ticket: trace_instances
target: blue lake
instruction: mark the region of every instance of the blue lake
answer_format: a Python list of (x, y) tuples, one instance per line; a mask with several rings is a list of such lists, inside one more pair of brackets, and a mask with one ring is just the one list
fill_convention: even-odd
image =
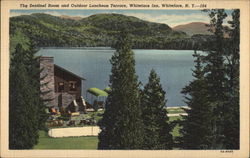
[[(152, 68), (156, 70), (156, 71), (160, 77), (163, 88), (166, 92), (167, 106), (182, 106), (186, 104), (183, 101), (183, 95), (180, 93), (183, 87), (189, 83), (193, 79), (191, 70), (194, 67), (193, 56), (192, 57), (193, 51), (191, 50), (133, 50), (135, 55), (136, 67), (136, 72), (139, 77), (139, 82), (140, 80), (143, 84), (147, 84), (149, 73)], [(102, 89), (106, 88), (109, 84), (109, 77), (111, 70), (111, 65), (109, 61), (115, 50), (108, 48), (56, 48), (48, 48), (44, 49), (40, 49), (37, 55), (48, 56), (54, 56), (54, 63), (86, 79), (83, 83), (82, 95), (86, 98), (86, 91), (88, 88), (95, 87)]]

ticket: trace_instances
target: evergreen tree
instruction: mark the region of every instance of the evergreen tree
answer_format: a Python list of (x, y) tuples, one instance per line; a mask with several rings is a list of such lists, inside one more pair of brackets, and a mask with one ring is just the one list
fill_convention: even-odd
[(37, 143), (38, 137), (38, 113), (37, 98), (32, 82), (32, 79), (30, 75), (30, 71), (32, 67), (29, 67), (28, 60), (29, 58), (27, 52), (23, 50), (22, 46), (19, 44), (17, 44), (16, 49), (13, 55), (11, 60), (10, 71), (10, 93), (9, 116), (9, 149), (29, 149), (33, 147)]
[(102, 119), (99, 124), (101, 131), (99, 135), (99, 140), (98, 149), (141, 149), (143, 144), (143, 122), (141, 116), (141, 110), (140, 106), (139, 97), (138, 78), (135, 73), (135, 64), (134, 55), (131, 49), (129, 38), (126, 33), (122, 33), (116, 45), (116, 51), (110, 60), (112, 67), (110, 78), (110, 84), (111, 90), (107, 99), (106, 104), (106, 108)]
[(185, 101), (189, 108), (183, 110), (189, 115), (183, 117), (182, 126), (184, 127), (180, 130), (181, 136), (180, 140), (181, 144), (181, 147), (185, 149), (207, 149), (211, 148), (213, 140), (211, 122), (213, 115), (213, 110), (208, 99), (207, 84), (205, 79), (204, 74), (203, 68), (201, 62), (201, 56), (196, 52), (192, 55), (196, 58), (195, 63), (196, 63), (195, 68), (193, 71), (193, 75), (195, 79), (191, 82), (184, 89), (183, 87), (182, 93), (185, 94)]
[(154, 70), (151, 70), (149, 78), (149, 82), (146, 84), (142, 93), (141, 101), (142, 115), (143, 120), (144, 124), (145, 137), (144, 138), (144, 149), (148, 149), (152, 150), (159, 149), (172, 149), (173, 142), (172, 137), (170, 133), (171, 129), (169, 123), (167, 122), (169, 119), (167, 115), (166, 107), (165, 92), (162, 88), (161, 84), (160, 83), (160, 78), (159, 78)]
[(239, 35), (239, 28), (240, 24), (239, 19), (240, 13), (239, 9), (237, 9), (233, 11), (232, 16), (232, 21), (229, 22), (231, 25), (232, 30), (230, 32), (230, 39), (227, 46), (226, 57), (227, 60), (226, 65), (226, 71), (228, 80), (226, 83), (226, 95), (227, 99), (225, 102), (225, 108), (224, 125), (225, 123), (224, 132), (225, 136), (224, 143), (226, 148), (229, 149), (239, 149), (239, 95), (239, 46), (240, 42)]
[(27, 62), (29, 77), (31, 78), (30, 85), (33, 85), (33, 94), (35, 99), (34, 101), (38, 108), (38, 121), (39, 129), (42, 130), (46, 130), (46, 128), (45, 123), (48, 117), (48, 114), (44, 111), (46, 110), (46, 106), (44, 103), (45, 100), (41, 97), (43, 94), (48, 92), (41, 92), (40, 87), (41, 86), (40, 81), (41, 79), (40, 74), (42, 70), (40, 68), (40, 58), (39, 56), (35, 56), (35, 54), (37, 51), (34, 44), (31, 43), (29, 46), (29, 51), (27, 51), (27, 55), (28, 59)]
[(218, 149), (225, 148), (223, 141), (225, 138), (223, 131), (224, 131), (225, 124), (224, 120), (225, 112), (226, 90), (225, 83), (227, 82), (225, 64), (225, 41), (224, 37), (223, 20), (228, 16), (223, 9), (214, 9), (209, 11), (209, 15), (211, 19), (210, 26), (215, 29), (214, 36), (215, 34), (215, 46), (213, 51), (209, 51), (204, 58), (205, 68), (204, 67), (205, 73), (206, 78), (205, 79), (207, 83), (207, 89), (208, 97), (210, 104), (213, 108), (212, 126), (213, 128), (212, 132), (214, 137), (213, 142), (211, 148)]
[(215, 9), (209, 11), (209, 15), (211, 19), (211, 25), (215, 30), (214, 34), (216, 38), (215, 47), (214, 51), (209, 51), (207, 55), (204, 59), (206, 75), (206, 81), (208, 85), (208, 95), (211, 107), (213, 105), (213, 115), (212, 119), (214, 140), (211, 148), (215, 148), (238, 149), (239, 147), (239, 41), (239, 10), (234, 10), (232, 14), (233, 20), (229, 22), (233, 28), (230, 31), (230, 39), (225, 39), (223, 34), (226, 31), (223, 27), (223, 21), (227, 15), (223, 9)]

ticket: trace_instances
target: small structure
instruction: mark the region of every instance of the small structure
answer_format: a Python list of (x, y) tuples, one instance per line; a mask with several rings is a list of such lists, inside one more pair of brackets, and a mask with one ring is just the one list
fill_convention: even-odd
[(47, 106), (50, 107), (58, 107), (61, 111), (65, 111), (75, 112), (79, 110), (79, 106), (83, 106), (81, 101), (81, 97), (82, 81), (86, 79), (73, 73), (58, 65), (54, 64), (54, 58), (52, 57), (41, 57), (40, 62), (40, 66), (42, 70), (41, 74), (40, 75), (42, 79), (41, 82), (41, 91), (44, 92), (43, 98), (48, 101), (47, 102)]
[[(86, 95), (89, 93), (91, 94), (91, 101), (94, 109), (96, 110), (100, 108), (105, 108), (105, 102), (108, 95), (109, 94), (105, 91), (95, 87), (91, 88), (90, 87), (87, 91), (88, 93)], [(94, 102), (93, 100), (94, 98)]]

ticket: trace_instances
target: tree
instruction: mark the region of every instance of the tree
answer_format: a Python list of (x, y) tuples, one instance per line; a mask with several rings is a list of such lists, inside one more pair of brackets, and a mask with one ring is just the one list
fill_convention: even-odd
[(15, 49), (18, 43), (21, 44), (24, 50), (27, 51), (29, 50), (29, 46), (30, 40), (20, 29), (16, 29), (13, 34), (12, 32), (10, 35), (10, 58), (12, 58), (12, 55), (15, 51)]
[(203, 59), (205, 66), (204, 71), (205, 69), (205, 79), (207, 83), (207, 89), (208, 97), (210, 104), (213, 108), (212, 126), (213, 128), (212, 132), (214, 137), (211, 149), (212, 148), (216, 149), (220, 149), (225, 148), (223, 142), (225, 138), (224, 134), (225, 122), (225, 112), (226, 90), (225, 83), (227, 82), (225, 64), (225, 51), (226, 51), (224, 47), (226, 42), (225, 43), (224, 35), (223, 20), (228, 16), (223, 9), (213, 9), (209, 11), (209, 15), (211, 19), (210, 24), (211, 28), (214, 28), (215, 41), (215, 45), (214, 50), (208, 51), (206, 56)]
[(141, 149), (143, 144), (143, 122), (141, 116), (141, 111), (139, 97), (138, 78), (135, 73), (135, 62), (133, 53), (130, 45), (129, 38), (124, 31), (119, 38), (115, 46), (116, 50), (110, 61), (112, 65), (112, 68), (110, 78), (110, 84), (111, 90), (107, 99), (106, 104), (106, 108), (102, 119), (99, 124), (101, 131), (99, 135), (99, 140), (98, 149)]
[(227, 50), (226, 59), (227, 59), (226, 66), (226, 71), (228, 80), (226, 83), (226, 96), (227, 98), (225, 104), (225, 111), (224, 122), (226, 126), (224, 128), (225, 139), (224, 140), (225, 147), (228, 149), (239, 149), (239, 95), (239, 46), (240, 42), (239, 29), (240, 24), (239, 19), (240, 13), (239, 9), (237, 9), (232, 12), (232, 21), (228, 21), (231, 25), (230, 35), (230, 39), (227, 46)]
[(38, 111), (38, 107), (36, 104), (38, 99), (35, 93), (36, 93), (33, 87), (32, 80), (30, 73), (31, 67), (27, 63), (29, 58), (27, 52), (28, 51), (24, 51), (21, 45), (17, 43), (16, 49), (13, 55), (11, 60), (10, 71), (10, 93), (9, 116), (9, 149), (29, 149), (33, 147), (37, 143), (38, 137), (38, 118), (39, 120)]
[(208, 96), (211, 106), (213, 106), (213, 129), (214, 141), (211, 148), (215, 148), (238, 149), (239, 147), (239, 41), (239, 10), (234, 10), (232, 14), (233, 20), (228, 22), (231, 24), (231, 30), (229, 30), (230, 39), (224, 38), (224, 34), (227, 30), (223, 26), (223, 21), (227, 15), (223, 9), (214, 9), (209, 11), (209, 15), (211, 19), (210, 26), (215, 30), (214, 34), (216, 39), (215, 44), (214, 50), (208, 52), (207, 56), (204, 57), (206, 81), (208, 85)]
[(185, 149), (210, 149), (212, 146), (213, 138), (212, 134), (213, 134), (212, 130), (211, 121), (213, 117), (213, 110), (208, 99), (207, 84), (204, 75), (204, 71), (202, 65), (201, 56), (195, 51), (193, 55), (195, 58), (195, 64), (196, 62), (195, 68), (193, 71), (193, 76), (195, 79), (191, 82), (184, 89), (183, 87), (182, 93), (185, 94), (185, 101), (189, 108), (184, 109), (188, 115), (183, 117), (182, 126), (184, 127), (180, 130), (181, 136), (180, 140), (181, 144), (181, 147)]
[[(38, 114), (37, 112), (38, 118), (38, 125), (40, 130), (46, 130), (46, 126), (45, 123), (48, 118), (48, 114), (46, 112), (46, 108), (47, 108), (44, 102), (48, 100), (50, 101), (53, 99), (48, 99), (46, 100), (42, 98), (42, 96), (49, 92), (41, 92), (40, 88), (41, 86), (40, 80), (42, 80), (42, 78), (40, 76), (41, 71), (42, 71), (40, 68), (40, 56), (35, 56), (35, 54), (37, 51), (34, 44), (32, 43), (30, 44), (29, 45), (29, 49), (27, 52), (27, 62), (26, 64), (28, 68), (28, 72), (30, 79), (30, 86), (31, 84), (33, 88), (32, 88), (35, 105), (38, 107)], [(44, 77), (46, 77), (45, 75)], [(46, 82), (45, 84), (47, 84)]]
[(169, 123), (167, 122), (169, 119), (167, 115), (166, 107), (165, 92), (162, 88), (161, 84), (160, 83), (160, 78), (159, 78), (154, 70), (151, 70), (149, 78), (149, 82), (145, 85), (144, 89), (142, 92), (141, 102), (142, 114), (142, 119), (143, 117), (145, 135), (144, 140), (144, 149), (148, 149), (152, 150), (159, 149), (172, 149), (173, 142), (172, 137), (170, 133), (171, 129)]

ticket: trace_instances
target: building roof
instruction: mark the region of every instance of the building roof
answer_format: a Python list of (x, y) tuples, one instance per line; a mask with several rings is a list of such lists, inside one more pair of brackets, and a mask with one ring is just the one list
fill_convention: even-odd
[(86, 80), (86, 79), (71, 72), (72, 71), (66, 70), (66, 69), (59, 66), (55, 64), (54, 63), (54, 67), (66, 72), (76, 77), (77, 78), (81, 79), (82, 80)]
[(108, 96), (108, 93), (98, 88), (94, 87), (92, 88), (90, 88), (86, 91), (94, 95), (99, 97), (100, 96)]

